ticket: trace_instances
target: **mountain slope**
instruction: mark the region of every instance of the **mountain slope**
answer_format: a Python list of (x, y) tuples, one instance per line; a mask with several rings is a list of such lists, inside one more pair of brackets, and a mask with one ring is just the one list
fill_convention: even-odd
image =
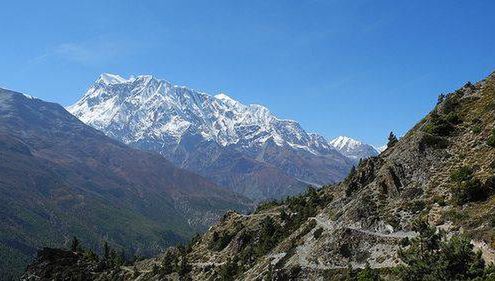
[[(352, 166), (352, 162), (334, 149), (323, 137), (315, 134), (308, 134), (296, 121), (279, 119), (266, 108), (259, 105), (245, 105), (223, 94), (213, 96), (184, 87), (174, 86), (168, 82), (148, 75), (133, 77), (127, 79), (111, 74), (102, 74), (78, 102), (67, 109), (81, 120), (110, 136), (134, 147), (158, 152), (179, 166), (196, 172), (256, 200), (272, 198), (280, 198), (286, 195), (300, 193), (309, 184), (319, 185), (341, 180)], [(211, 173), (211, 166), (220, 167), (215, 174)], [(266, 179), (273, 179), (268, 183), (264, 184)], [(212, 154), (204, 153), (212, 150)]]
[[(415, 232), (414, 222), (419, 220), (444, 231), (450, 236), (467, 235), (476, 249), (481, 251), (483, 259), (488, 263), (495, 262), (495, 232), (493, 226), (495, 208), (495, 72), (487, 78), (474, 85), (469, 83), (457, 91), (439, 99), (439, 103), (432, 112), (423, 119), (402, 138), (379, 155), (365, 160), (340, 184), (309, 191), (303, 195), (290, 198), (279, 203), (264, 204), (254, 213), (248, 216), (231, 212), (199, 239), (193, 241), (190, 247), (182, 252), (172, 249), (162, 256), (135, 264), (137, 275), (142, 280), (153, 280), (166, 277), (176, 279), (181, 275), (191, 277), (196, 280), (212, 280), (223, 277), (241, 280), (288, 280), (345, 280), (348, 266), (364, 268), (367, 263), (372, 268), (385, 269), (381, 272), (390, 280), (398, 280), (393, 271), (387, 269), (399, 265), (401, 261), (397, 251), (419, 234)], [(168, 270), (174, 258), (180, 263), (186, 261), (192, 266), (190, 271)], [(132, 280), (131, 274), (123, 270), (117, 273), (125, 279)], [(28, 273), (36, 275), (37, 266)], [(107, 276), (108, 272), (104, 271), (96, 276)], [(414, 276), (418, 281), (423, 276)], [(83, 269), (86, 274), (91, 270)], [(149, 271), (153, 266), (157, 270)]]
[(361, 142), (345, 136), (339, 136), (329, 142), (335, 149), (347, 157), (352, 158), (350, 159), (356, 160), (365, 159), (373, 156), (377, 156), (379, 153), (375, 148), (370, 145)]
[(82, 123), (60, 106), (0, 88), (0, 218), (0, 273), (21, 271), (40, 245), (60, 245), (67, 242), (75, 234), (89, 245), (97, 249), (104, 240), (130, 254), (148, 255), (188, 238), (195, 232), (205, 230), (228, 209), (246, 210), (248, 201), (238, 196), (225, 191), (204, 178), (177, 168), (163, 157), (131, 148), (107, 137), (102, 133)]
[[(343, 183), (301, 196), (270, 207), (261, 208), (250, 217), (233, 214), (210, 230), (192, 249), (188, 256), (189, 260), (197, 264), (196, 270), (200, 270), (202, 264), (218, 264), (215, 268), (198, 278), (221, 275), (221, 263), (239, 259), (241, 264), (249, 264), (239, 270), (238, 279), (249, 280), (272, 274), (289, 275), (296, 279), (334, 278), (338, 280), (339, 272), (350, 264), (354, 267), (364, 267), (367, 262), (373, 268), (385, 268), (397, 266), (400, 262), (397, 252), (403, 239), (415, 237), (417, 233), (412, 230), (414, 220), (424, 218), (432, 225), (444, 230), (450, 235), (457, 235), (461, 231), (470, 237), (477, 248), (483, 251), (483, 256), (487, 262), (493, 262), (495, 257), (495, 233), (490, 222), (495, 214), (495, 130), (495, 74), (474, 85), (469, 83), (454, 93), (449, 94), (437, 107), (398, 142), (380, 155), (363, 161), (359, 167)], [(257, 247), (250, 249), (246, 239), (260, 243), (264, 241), (264, 231), (276, 237), (266, 248)], [(213, 246), (217, 237), (229, 237), (229, 243), (219, 250)], [(250, 261), (243, 258), (250, 251), (263, 253)], [(467, 179), (462, 181), (457, 180), (461, 176)]]

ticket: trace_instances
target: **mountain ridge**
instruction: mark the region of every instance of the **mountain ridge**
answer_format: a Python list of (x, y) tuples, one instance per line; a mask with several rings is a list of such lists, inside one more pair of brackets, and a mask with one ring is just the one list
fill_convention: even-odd
[(195, 232), (204, 231), (226, 211), (232, 209), (246, 211), (250, 209), (251, 201), (217, 186), (207, 179), (176, 167), (160, 155), (131, 148), (106, 136), (101, 132), (84, 124), (59, 105), (8, 90), (0, 89), (0, 207), (0, 272), (20, 272), (41, 245), (60, 245), (67, 242), (75, 234), (85, 243), (99, 249), (105, 240), (115, 247), (125, 250), (128, 254), (149, 255), (157, 252), (166, 247), (186, 240)]
[[(191, 278), (197, 280), (233, 279), (238, 280), (344, 280), (363, 272), (374, 281), (381, 277), (387, 280), (492, 280), (494, 273), (489, 264), (495, 262), (495, 233), (493, 220), (495, 204), (495, 72), (476, 84), (468, 83), (454, 92), (440, 96), (434, 109), (397, 141), (389, 142), (387, 149), (377, 156), (364, 159), (341, 183), (319, 189), (310, 189), (302, 195), (260, 205), (252, 215), (246, 215), (230, 212), (201, 237), (192, 241), (186, 249), (170, 249), (161, 256), (134, 264), (136, 276), (142, 280)], [(123, 280), (134, 280), (132, 274), (121, 269), (114, 269)], [(108, 277), (109, 271), (96, 273), (100, 278)], [(35, 276), (38, 269), (35, 265), (28, 273)], [(180, 264), (188, 264), (187, 270), (181, 270)], [(86, 266), (79, 272), (89, 273)]]
[[(104, 74), (92, 85), (79, 101), (66, 108), (82, 121), (102, 131), (111, 137), (137, 148), (158, 152), (180, 167), (189, 169), (237, 192), (250, 189), (254, 191), (242, 193), (257, 201), (278, 198), (303, 192), (309, 183), (319, 185), (340, 181), (353, 165), (353, 161), (342, 155), (329, 144), (323, 136), (305, 131), (300, 124), (293, 120), (281, 119), (272, 114), (268, 108), (257, 104), (245, 105), (222, 93), (214, 96), (182, 86), (175, 86), (165, 80), (158, 79), (150, 75), (140, 75), (125, 79), (116, 75)], [(284, 178), (280, 183), (274, 181), (268, 186), (261, 181), (267, 175), (273, 178)], [(246, 161), (254, 168), (245, 170), (239, 169)], [(223, 167), (216, 174), (211, 174), (211, 166)], [(288, 191), (283, 189), (288, 186), (292, 186)]]

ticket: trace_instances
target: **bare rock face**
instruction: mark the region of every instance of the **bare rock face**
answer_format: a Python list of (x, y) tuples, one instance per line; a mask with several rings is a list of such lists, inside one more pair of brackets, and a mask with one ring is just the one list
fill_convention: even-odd
[(150, 263), (159, 264), (158, 273), (142, 273), (140, 278), (152, 280), (158, 276), (166, 278), (191, 278), (195, 280), (288, 280), (344, 280), (346, 267), (363, 268), (368, 264), (373, 268), (390, 268), (402, 263), (397, 252), (402, 247), (406, 247), (408, 240), (418, 235), (413, 230), (413, 221), (422, 218), (453, 236), (462, 232), (470, 237), (473, 243), (487, 261), (493, 260), (494, 255), (495, 235), (492, 224), (495, 206), (494, 174), (495, 144), (489, 140), (495, 137), (495, 74), (476, 84), (468, 84), (455, 92), (448, 95), (422, 120), (394, 145), (388, 148), (378, 156), (363, 161), (342, 183), (317, 190), (310, 189), (303, 195), (289, 198), (281, 202), (262, 204), (253, 214), (245, 215), (230, 213), (221, 221), (175, 256), (178, 260), (187, 260), (191, 266), (189, 271), (168, 271), (167, 255), (148, 260), (148, 265), (139, 264), (143, 269), (148, 268)]

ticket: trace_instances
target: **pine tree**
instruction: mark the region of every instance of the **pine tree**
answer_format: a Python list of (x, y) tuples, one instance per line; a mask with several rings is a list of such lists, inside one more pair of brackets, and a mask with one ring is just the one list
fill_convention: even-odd
[(169, 251), (167, 251), (164, 256), (161, 265), (162, 271), (164, 274), (168, 274), (172, 273), (177, 266), (177, 258), (174, 254)]
[(159, 268), (159, 267), (155, 262), (152, 266), (152, 271), (151, 269), (152, 274), (156, 275), (157, 274), (158, 274), (160, 269)]
[(114, 259), (113, 257), (113, 262), (115, 266), (121, 266), (126, 264), (126, 261), (125, 254), (124, 250), (122, 250), (118, 253), (120, 254), (115, 254)]
[(445, 95), (444, 94), (440, 94), (438, 97), (437, 104), (438, 104), (442, 103), (445, 99)]
[(351, 179), (356, 173), (356, 167), (353, 165), (346, 179), (347, 181)]
[(71, 251), (74, 252), (81, 252), (82, 250), (82, 246), (81, 248), (80, 242), (76, 236), (74, 236), (71, 243)]
[(140, 272), (136, 267), (137, 266), (133, 266), (133, 278), (137, 278), (136, 279), (139, 277), (141, 273)]
[(389, 148), (394, 146), (398, 141), (398, 139), (394, 133), (392, 132), (390, 132), (388, 139), (387, 147)]
[(184, 255), (181, 260), (179, 264), (179, 266), (178, 270), (179, 276), (184, 276), (188, 274), (191, 270), (192, 269), (190, 264), (189, 263), (187, 256)]
[(109, 260), (110, 256), (110, 248), (106, 240), (104, 243), (103, 249), (104, 251), (103, 250), (104, 254), (104, 258), (105, 260)]
[(286, 213), (285, 209), (281, 209), (280, 212), (280, 218), (282, 222), (284, 222), (288, 220), (289, 218), (288, 214)]

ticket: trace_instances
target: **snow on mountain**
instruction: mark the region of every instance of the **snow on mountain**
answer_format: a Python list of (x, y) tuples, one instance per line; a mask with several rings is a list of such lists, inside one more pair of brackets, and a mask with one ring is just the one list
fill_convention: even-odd
[(148, 75), (133, 77), (126, 79), (114, 74), (102, 74), (96, 82), (76, 104), (68, 107), (69, 111), (84, 122), (104, 131), (111, 131), (111, 135), (125, 134), (124, 142), (135, 142), (148, 138), (173, 140), (178, 143), (185, 134), (192, 133), (200, 135), (206, 140), (213, 140), (223, 146), (237, 144), (246, 147), (255, 147), (263, 145), (267, 140), (271, 139), (279, 146), (287, 145), (306, 150), (314, 154), (319, 154), (327, 150), (333, 149), (323, 137), (306, 133), (296, 121), (280, 119), (275, 116), (265, 107), (257, 104), (245, 105), (222, 93), (215, 96), (183, 87), (175, 86), (164, 80), (160, 80)]
[(378, 147), (376, 147), (374, 145), (375, 150), (376, 150), (380, 153), (386, 150), (387, 149), (387, 145), (386, 144)]
[(101, 75), (99, 79), (104, 83), (107, 84), (116, 84), (123, 83), (127, 82), (127, 80), (118, 75), (111, 74), (107, 73), (105, 73)]
[(380, 153), (372, 146), (353, 139), (346, 136), (340, 136), (328, 142), (331, 145), (341, 153), (349, 158), (357, 160), (366, 158), (377, 155)]
[(341, 154), (321, 135), (307, 133), (298, 122), (279, 118), (270, 112), (268, 108), (257, 104), (246, 105), (222, 93), (214, 96), (182, 86), (176, 86), (167, 81), (148, 75), (143, 75), (127, 78), (112, 74), (102, 74), (77, 103), (67, 108), (76, 117), (113, 138), (135, 147), (160, 153), (180, 167), (189, 169), (211, 179), (221, 186), (226, 186), (255, 200), (282, 197), (300, 192), (306, 188), (309, 183), (320, 185), (339, 181), (345, 177), (352, 166), (353, 161)]

